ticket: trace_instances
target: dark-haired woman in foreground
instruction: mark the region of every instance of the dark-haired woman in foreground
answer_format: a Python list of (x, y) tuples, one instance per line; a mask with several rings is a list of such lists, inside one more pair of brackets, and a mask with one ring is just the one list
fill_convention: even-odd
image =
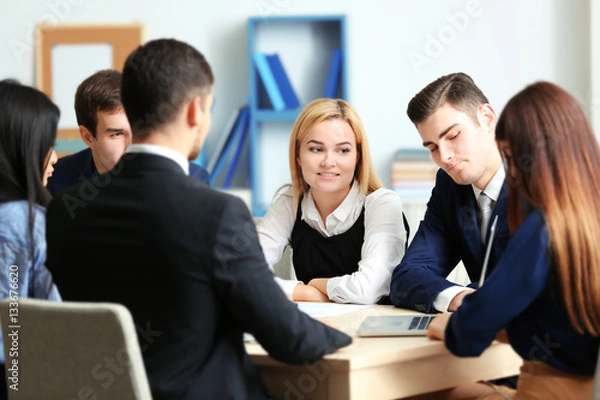
[[(60, 296), (45, 265), (46, 255), (45, 222), (45, 208), (50, 200), (50, 195), (44, 186), (56, 160), (53, 148), (55, 141), (60, 110), (41, 92), (13, 81), (3, 80), (0, 84), (0, 300), (9, 297), (14, 301), (25, 296), (60, 301)], [(5, 399), (7, 381), (4, 376), (4, 355), (0, 337), (0, 399)]]

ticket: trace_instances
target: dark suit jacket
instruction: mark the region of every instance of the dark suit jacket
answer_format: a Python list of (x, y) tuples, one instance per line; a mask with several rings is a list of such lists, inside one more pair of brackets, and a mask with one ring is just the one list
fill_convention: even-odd
[[(47, 188), (52, 196), (56, 196), (68, 188), (75, 185), (91, 179), (98, 175), (93, 159), (91, 149), (89, 148), (67, 156), (61, 157), (54, 167), (54, 171), (53, 175), (48, 181)], [(189, 167), (190, 176), (194, 177), (204, 183), (209, 184), (209, 173), (202, 167), (196, 163), (190, 162)]]
[(310, 318), (289, 301), (275, 282), (261, 251), (253, 221), (245, 205), (240, 199), (211, 189), (206, 185), (186, 176), (174, 161), (157, 155), (141, 154), (126, 154), (116, 168), (100, 177), (106, 184), (93, 192), (74, 187), (55, 197), (47, 209), (47, 264), (64, 300), (118, 302), (128, 307), (138, 328), (139, 340), (154, 399), (245, 399), (249, 394), (244, 378), (242, 358), (245, 353), (242, 332), (250, 332), (274, 358), (287, 363), (309, 363), (351, 342), (351, 338)]
[[(478, 207), (471, 185), (457, 185), (446, 172), (440, 169), (437, 174), (435, 186), (427, 206), (427, 210), (415, 236), (401, 262), (395, 269), (392, 276), (390, 297), (393, 304), (399, 307), (415, 309), (424, 312), (434, 312), (433, 302), (439, 293), (453, 284), (445, 279), (461, 259), (471, 281), (478, 282), (482, 267), (485, 251), (485, 247), (480, 235), (477, 219)], [(507, 215), (507, 190), (504, 184), (490, 219), (498, 215), (498, 223), (488, 266), (488, 276), (493, 270), (495, 265), (506, 248), (509, 238)]]
[(48, 181), (47, 188), (52, 196), (56, 196), (66, 189), (74, 185), (90, 179), (98, 174), (92, 157), (92, 153), (90, 147), (83, 150), (67, 156), (61, 157), (54, 166), (54, 172), (52, 177)]

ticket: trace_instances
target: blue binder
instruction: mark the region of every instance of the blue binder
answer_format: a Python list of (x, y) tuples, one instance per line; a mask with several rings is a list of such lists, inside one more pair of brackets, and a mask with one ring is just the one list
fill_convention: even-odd
[(234, 134), (235, 125), (240, 116), (243, 107), (233, 110), (225, 126), (225, 128), (221, 134), (217, 143), (214, 149), (212, 150), (211, 155), (207, 162), (206, 169), (211, 175), (223, 153), (226, 146), (229, 141), (231, 141)]
[(240, 117), (241, 121), (238, 127), (240, 133), (236, 132), (237, 141), (237, 145), (234, 153), (231, 159), (224, 181), (222, 187), (225, 189), (229, 188), (234, 175), (236, 169), (239, 163), (240, 157), (246, 140), (245, 140), (248, 135), (250, 115), (249, 107), (245, 107), (242, 111), (242, 113)]
[(285, 109), (295, 109), (299, 107), (300, 103), (282, 64), (280, 57), (277, 54), (267, 55), (267, 60), (272, 72), (285, 104)]
[(258, 71), (258, 73), (266, 91), (273, 109), (280, 111), (285, 110), (285, 103), (282, 96), (272, 71), (270, 67), (265, 54), (261, 53), (254, 53), (253, 56), (254, 63)]
[(217, 179), (224, 167), (228, 158), (228, 156), (233, 148), (236, 142), (237, 137), (239, 136), (240, 128), (243, 124), (245, 119), (244, 115), (249, 113), (249, 108), (246, 106), (241, 109), (234, 126), (229, 135), (225, 145), (219, 157), (213, 170), (210, 170), (210, 185), (214, 186)]
[(341, 74), (342, 62), (342, 54), (341, 49), (337, 48), (333, 51), (332, 56), (324, 93), (324, 97), (329, 98), (334, 98), (338, 97), (337, 95), (339, 86), (339, 82)]

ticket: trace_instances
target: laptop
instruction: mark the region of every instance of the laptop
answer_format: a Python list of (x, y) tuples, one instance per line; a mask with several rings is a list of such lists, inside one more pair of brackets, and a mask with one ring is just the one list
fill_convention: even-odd
[(437, 314), (422, 314), (418, 315), (406, 315), (384, 316), (366, 316), (357, 333), (357, 336), (362, 337), (391, 336), (422, 336), (426, 335), (429, 324)]
[[(437, 314), (422, 314), (420, 315), (380, 316), (369, 316), (365, 318), (358, 331), (356, 336), (363, 337), (388, 336), (422, 336), (427, 334), (427, 330), (430, 322)], [(479, 288), (483, 285), (486, 275), (492, 245), (496, 231), (498, 216), (496, 215), (492, 224), (487, 242), (482, 271), (479, 282)]]

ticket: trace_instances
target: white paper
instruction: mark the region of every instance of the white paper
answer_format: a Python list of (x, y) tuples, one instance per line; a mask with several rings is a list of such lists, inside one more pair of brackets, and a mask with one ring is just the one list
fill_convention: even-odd
[(57, 105), (61, 111), (61, 115), (59, 125), (59, 129), (70, 129), (78, 127), (74, 110), (74, 99), (77, 88), (81, 82), (99, 70), (112, 68), (112, 46), (108, 43), (100, 43), (96, 44), (65, 44), (52, 46), (52, 99)]
[(298, 308), (303, 312), (314, 318), (321, 318), (337, 316), (348, 313), (368, 307), (371, 305), (342, 304), (336, 303), (305, 302), (298, 303)]
[[(305, 302), (297, 303), (299, 310), (307, 314), (313, 318), (320, 318), (331, 317), (341, 315), (365, 308), (370, 307), (370, 305), (343, 304), (335, 303)], [(256, 340), (250, 333), (244, 333), (244, 341), (248, 342)]]

